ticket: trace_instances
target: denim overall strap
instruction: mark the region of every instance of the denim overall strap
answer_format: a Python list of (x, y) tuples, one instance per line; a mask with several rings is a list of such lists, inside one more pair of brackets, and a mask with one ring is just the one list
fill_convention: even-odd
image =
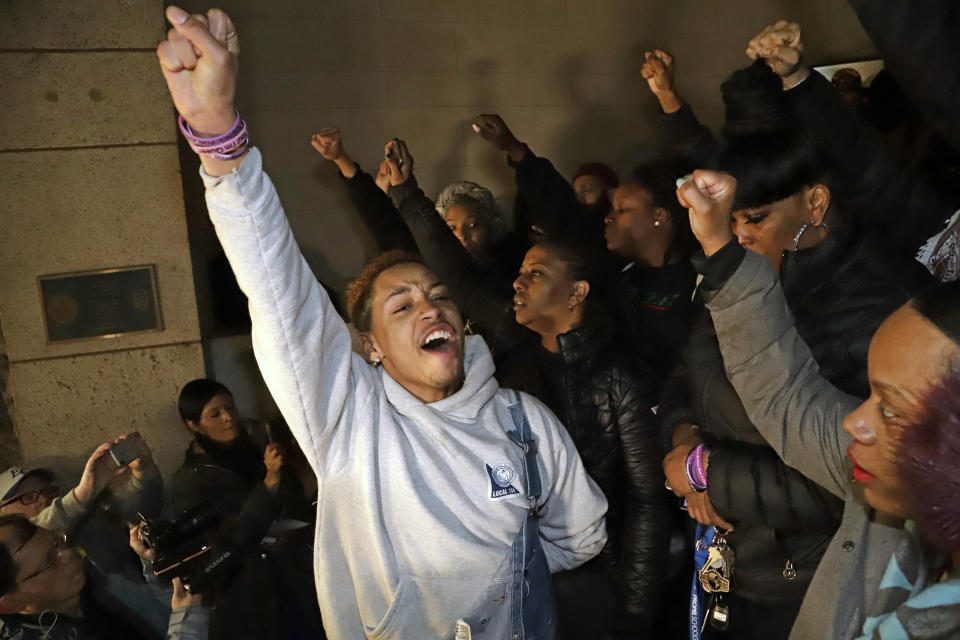
[(532, 437), (528, 421), (523, 409), (522, 399), (518, 392), (514, 392), (516, 401), (509, 408), (516, 430), (507, 433), (508, 437), (524, 450), (524, 464), (527, 487), (527, 498), (531, 506), (532, 515), (537, 516), (537, 502), (542, 492), (541, 481), (536, 457), (537, 451), (536, 441)]
[(512, 547), (513, 587), (512, 609), (511, 614), (513, 631), (512, 640), (553, 640), (556, 635), (556, 610), (552, 587), (552, 580), (539, 535), (537, 502), (541, 492), (541, 481), (536, 458), (537, 449), (519, 394), (515, 392), (516, 402), (509, 407), (517, 431), (506, 433), (510, 439), (523, 449), (528, 501), (530, 508), (522, 529)]

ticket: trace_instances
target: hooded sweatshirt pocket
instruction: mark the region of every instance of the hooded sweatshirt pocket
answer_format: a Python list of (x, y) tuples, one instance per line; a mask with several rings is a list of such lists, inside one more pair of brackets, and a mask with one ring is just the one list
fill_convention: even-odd
[(457, 619), (468, 616), (471, 605), (489, 586), (488, 579), (473, 577), (441, 578), (433, 577), (407, 576), (401, 578), (392, 602), (381, 621), (367, 634), (370, 640), (392, 640), (406, 638), (452, 637)]

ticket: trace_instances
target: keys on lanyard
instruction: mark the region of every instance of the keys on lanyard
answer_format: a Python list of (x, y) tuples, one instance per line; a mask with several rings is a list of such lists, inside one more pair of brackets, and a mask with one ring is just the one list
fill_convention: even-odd
[(728, 593), (730, 589), (730, 582), (733, 576), (735, 559), (733, 550), (728, 545), (725, 538), (726, 531), (717, 528), (714, 538), (708, 550), (708, 556), (705, 564), (698, 574), (699, 579), (706, 593)]
[(735, 560), (733, 550), (727, 543), (725, 537), (726, 531), (717, 527), (712, 544), (707, 548), (708, 554), (705, 564), (697, 575), (705, 591), (713, 595), (710, 601), (710, 605), (704, 620), (704, 628), (708, 621), (712, 627), (722, 631), (727, 629), (729, 625), (729, 610), (723, 601), (723, 594), (730, 592), (730, 582), (733, 576)]

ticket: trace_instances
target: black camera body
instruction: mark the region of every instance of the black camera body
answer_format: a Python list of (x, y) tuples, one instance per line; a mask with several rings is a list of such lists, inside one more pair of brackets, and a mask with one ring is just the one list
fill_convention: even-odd
[(156, 556), (153, 562), (153, 572), (158, 579), (166, 581), (179, 577), (190, 592), (207, 592), (220, 577), (231, 567), (234, 554), (228, 546), (218, 542), (217, 535), (221, 519), (210, 502), (205, 502), (182, 514), (172, 522), (157, 520), (151, 521), (140, 513), (142, 539), (147, 547), (155, 552)]

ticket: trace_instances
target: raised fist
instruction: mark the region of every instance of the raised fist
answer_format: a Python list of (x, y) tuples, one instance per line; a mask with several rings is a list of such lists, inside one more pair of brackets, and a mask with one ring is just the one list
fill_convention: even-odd
[(775, 24), (768, 26), (748, 43), (746, 54), (753, 59), (764, 59), (774, 72), (784, 78), (798, 71), (803, 51), (800, 26), (796, 23), (779, 20)]
[(343, 150), (340, 131), (337, 127), (323, 129), (312, 136), (311, 141), (312, 146), (325, 158), (334, 162), (343, 155)]
[(674, 69), (674, 57), (664, 50), (656, 49), (644, 53), (645, 61), (641, 69), (641, 75), (647, 82), (652, 92), (656, 95), (676, 93)]
[(678, 184), (677, 194), (680, 204), (688, 209), (691, 228), (703, 248), (708, 257), (722, 248), (732, 239), (731, 221), (732, 206), (736, 190), (736, 180), (729, 174), (705, 170), (695, 170), (693, 174), (685, 176), (683, 184)]
[(497, 114), (480, 114), (473, 121), (472, 128), (484, 139), (488, 141), (497, 149), (503, 151), (509, 151), (518, 145), (522, 144), (512, 133), (502, 118)]
[(397, 139), (392, 139), (385, 146), (385, 157), (386, 168), (389, 172), (390, 178), (390, 185), (395, 186), (402, 184), (412, 176), (413, 172), (413, 158), (408, 149), (404, 141)]
[(205, 137), (220, 135), (229, 131), (235, 122), (234, 101), (238, 64), (239, 42), (233, 23), (224, 11), (212, 8), (205, 16), (201, 14), (190, 15), (178, 7), (170, 5), (166, 11), (166, 17), (173, 26), (169, 31), (166, 39), (158, 45), (157, 52), (163, 73), (176, 108), (196, 134)]

